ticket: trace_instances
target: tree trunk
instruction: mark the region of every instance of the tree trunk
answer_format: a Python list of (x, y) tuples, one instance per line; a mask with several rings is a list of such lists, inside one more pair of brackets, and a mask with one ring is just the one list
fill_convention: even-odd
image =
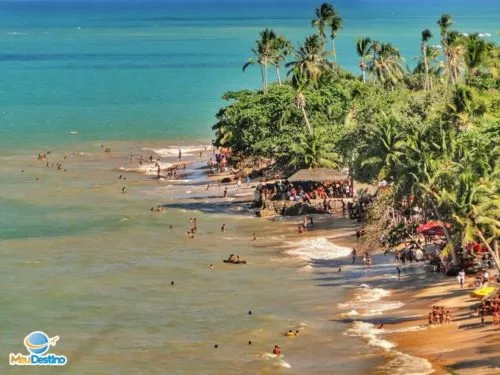
[(265, 80), (264, 72), (264, 68), (263, 65), (260, 65), (261, 75), (262, 87), (264, 94), (266, 93)]
[(264, 78), (265, 88), (265, 92), (267, 95), (268, 87), (268, 63), (267, 56), (264, 61)]
[(498, 256), (488, 243), (484, 237), (481, 231), (476, 227), (477, 231), (478, 231), (478, 235), (483, 243), (487, 248), (495, 263), (495, 265), (497, 269), (499, 272), (500, 274), (500, 259)]
[[(432, 200), (432, 198), (429, 199), (431, 203), (436, 216), (438, 219), (439, 223), (440, 223), (448, 243), (452, 242), (451, 241), (451, 237), (446, 227), (443, 223), (441, 216), (436, 206)], [(452, 261), (454, 265), (458, 265), (458, 259), (454, 248), (451, 249)]]
[(332, 38), (332, 51), (335, 65), (337, 66), (336, 52), (335, 39), (336, 38)]
[(301, 106), (301, 110), (306, 124), (308, 128), (309, 134), (311, 137), (313, 134), (312, 128), (310, 123), (306, 112), (304, 107), (303, 109)]
[(280, 74), (280, 69), (279, 65), (276, 65), (276, 74), (278, 82), (281, 87), (282, 84)]
[(366, 82), (366, 68), (365, 64), (364, 59), (361, 59), (361, 64), (360, 62), (362, 74), (362, 78), (364, 85)]
[(425, 79), (424, 90), (426, 91), (430, 90), (429, 77), (428, 67), (427, 54), (427, 46), (425, 43), (422, 48), (424, 61), (425, 73)]

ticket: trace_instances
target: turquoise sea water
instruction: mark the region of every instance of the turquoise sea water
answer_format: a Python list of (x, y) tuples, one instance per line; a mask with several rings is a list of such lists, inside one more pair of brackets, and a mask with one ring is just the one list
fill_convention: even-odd
[[(0, 1), (0, 140), (1, 152), (24, 145), (54, 145), (75, 140), (67, 137), (68, 131), (80, 131), (80, 139), (106, 139), (135, 140), (190, 138), (210, 139), (214, 115), (222, 103), (220, 96), (227, 90), (259, 87), (258, 68), (241, 73), (241, 66), (250, 55), (250, 49), (260, 30), (269, 26), (296, 43), (313, 31), (310, 25), (314, 9), (321, 1), (304, 0), (234, 1), (223, 0), (105, 1), (72, 0), (68, 1)], [(465, 32), (489, 32), (495, 37), (500, 25), (500, 2), (492, 0), (421, 0), (340, 0), (333, 2), (344, 19), (344, 28), (339, 34), (337, 41), (339, 63), (357, 73), (357, 60), (353, 44), (358, 37), (366, 36), (392, 42), (399, 47), (411, 66), (418, 52), (421, 29), (429, 28), (438, 36), (436, 21), (442, 12), (452, 13), (457, 28)]]
[[(346, 252), (313, 233), (297, 238), (295, 221), (282, 223), (201, 211), (209, 197), (220, 197), (221, 192), (199, 181), (200, 171), (189, 168), (181, 183), (151, 179), (150, 164), (139, 165), (137, 155), (161, 157), (162, 163), (174, 163), (180, 146), (188, 160), (198, 160), (196, 152), (186, 146), (195, 145), (204, 152), (201, 165), (213, 155), (203, 147), (211, 138), (210, 128), (224, 91), (259, 86), (258, 69), (240, 72), (260, 29), (270, 26), (297, 42), (313, 30), (309, 26), (316, 0), (195, 1), (0, 1), (0, 277), (2, 309), (0, 323), (0, 373), (20, 373), (6, 364), (9, 352), (25, 352), (21, 339), (32, 330), (43, 330), (62, 339), (53, 352), (69, 356), (68, 374), (331, 374), (361, 374), (426, 373), (427, 362), (373, 346), (369, 330), (346, 336), (351, 324), (338, 316), (365, 304), (366, 290), (357, 286), (372, 276), (393, 272), (393, 265), (375, 267), (373, 271), (347, 265), (341, 275), (337, 271), (339, 255)], [(437, 33), (435, 21), (444, 10), (452, 13), (460, 30), (495, 33), (499, 27), (500, 5), (497, 1), (394, 1), (343, 0), (335, 2), (346, 23), (337, 40), (339, 62), (356, 73), (355, 38), (367, 35), (399, 45), (409, 64), (418, 52), (420, 29), (430, 27)], [(291, 370), (261, 356), (277, 344), (281, 346)], [(220, 262), (233, 252), (249, 259), (249, 265), (237, 269)], [(162, 213), (150, 212), (152, 206), (175, 203), (190, 196), (195, 204), (172, 207)], [(190, 216), (198, 217), (199, 232), (194, 240), (186, 236)], [(369, 296), (366, 309), (380, 310), (385, 304)], [(301, 338), (284, 338), (283, 331), (301, 327)], [(48, 162), (35, 160), (38, 153), (50, 151)], [(233, 185), (229, 186), (230, 200), (241, 192)], [(338, 304), (352, 298), (353, 302), (340, 309)], [(33, 370), (49, 374), (56, 372), (46, 368)], [(104, 153), (102, 145), (111, 146), (112, 153)], [(222, 235), (219, 229), (223, 223), (229, 228)], [(258, 241), (250, 240), (255, 231)]]

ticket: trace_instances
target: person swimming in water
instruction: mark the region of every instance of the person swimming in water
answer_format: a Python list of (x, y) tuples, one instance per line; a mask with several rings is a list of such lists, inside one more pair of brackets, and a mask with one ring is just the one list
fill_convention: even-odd
[(277, 345), (276, 344), (273, 350), (273, 354), (277, 355), (275, 356), (280, 356), (281, 354), (281, 350), (279, 346)]

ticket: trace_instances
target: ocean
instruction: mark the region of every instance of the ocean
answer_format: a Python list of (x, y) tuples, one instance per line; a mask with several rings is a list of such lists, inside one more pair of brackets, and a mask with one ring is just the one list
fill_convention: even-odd
[[(224, 91), (259, 87), (258, 69), (240, 71), (260, 30), (269, 26), (296, 42), (313, 31), (309, 26), (316, 3), (309, 0), (199, 1), (74, 1), (0, 1), (0, 233), (2, 318), (0, 322), (0, 373), (16, 372), (8, 363), (8, 353), (24, 353), (23, 338), (36, 329), (61, 338), (51, 352), (68, 356), (67, 374), (347, 374), (392, 373), (429, 374), (428, 362), (398, 352), (367, 322), (352, 324), (352, 316), (373, 319), (387, 309), (404, 309), (402, 304), (384, 301), (389, 291), (365, 285), (374, 276), (390, 277), (394, 265), (385, 259), (373, 270), (347, 266), (341, 275), (337, 269), (351, 249), (310, 234), (304, 239), (297, 238), (295, 222), (258, 220), (245, 212), (229, 213), (209, 203), (222, 194), (214, 185), (207, 190), (203, 167), (211, 156), (211, 128)], [(420, 30), (430, 28), (437, 34), (436, 20), (443, 11), (452, 13), (459, 30), (497, 33), (500, 5), (497, 1), (394, 1), (343, 0), (334, 2), (346, 22), (337, 40), (339, 63), (356, 73), (357, 65), (353, 42), (364, 35), (395, 43), (411, 64), (419, 49)], [(176, 161), (179, 147), (190, 164), (177, 181), (157, 180), (153, 163), (138, 164), (138, 155), (160, 157), (163, 169)], [(247, 258), (247, 266), (230, 266), (220, 262), (232, 253)], [(190, 217), (197, 217), (199, 232), (193, 240), (186, 236)], [(267, 355), (277, 343), (283, 348), (282, 361)], [(231, 199), (242, 194), (234, 184), (228, 186)], [(288, 329), (300, 329), (299, 337), (283, 337)], [(158, 205), (169, 206), (161, 213), (149, 211)], [(40, 152), (48, 153), (46, 161), (35, 160)]]
[[(260, 79), (257, 67), (242, 73), (242, 66), (251, 54), (250, 50), (262, 29), (269, 27), (285, 35), (295, 44), (314, 31), (309, 24), (320, 1), (304, 0), (155, 0), (101, 1), (97, 0), (47, 1), (28, 0), (24, 1), (0, 1), (0, 38), (2, 47), (0, 53), (0, 153), (26, 146), (52, 146), (75, 141), (66, 137), (70, 131), (80, 131), (79, 140), (121, 140), (210, 139), (214, 115), (223, 103), (221, 96), (225, 91), (259, 87)], [(456, 28), (465, 32), (489, 32), (496, 39), (500, 17), (500, 3), (493, 0), (421, 0), (341, 0), (333, 2), (344, 20), (344, 26), (337, 38), (338, 62), (353, 72), (358, 73), (358, 59), (355, 53), (355, 39), (366, 36), (390, 42), (401, 49), (408, 65), (413, 65), (419, 52), (420, 34), (424, 28), (430, 28), (434, 34), (434, 42), (438, 43), (437, 19), (444, 12), (452, 13)]]

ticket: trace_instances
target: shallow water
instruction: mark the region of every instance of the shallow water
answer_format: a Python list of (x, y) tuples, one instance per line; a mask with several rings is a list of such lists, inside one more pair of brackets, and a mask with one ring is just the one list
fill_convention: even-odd
[[(205, 185), (188, 185), (159, 182), (144, 174), (119, 171), (120, 166), (129, 165), (129, 152), (140, 151), (145, 145), (118, 143), (111, 145), (113, 152), (105, 155), (99, 144), (83, 144), (64, 161), (63, 151), (52, 150), (48, 164), (62, 162), (65, 172), (21, 153), (3, 157), (0, 161), (5, 167), (0, 172), (2, 181), (10, 180), (0, 192), (2, 207), (0, 232), (3, 270), (0, 274), (4, 306), (0, 328), (4, 333), (0, 339), (1, 346), (8, 351), (23, 352), (22, 338), (32, 330), (42, 330), (62, 338), (53, 352), (68, 355), (71, 374), (98, 373), (202, 373), (206, 374), (271, 373), (321, 374), (336, 369), (340, 373), (361, 373), (378, 360), (356, 361), (356, 356), (365, 352), (363, 341), (356, 338), (337, 339), (345, 328), (345, 323), (335, 321), (336, 303), (348, 298), (349, 290), (323, 284), (326, 277), (332, 282), (342, 282), (335, 269), (323, 268), (318, 274), (313, 266), (303, 272), (309, 262), (293, 254), (282, 254), (284, 242), (290, 250), (294, 228), (276, 222), (259, 220), (252, 217), (169, 208), (160, 213), (149, 211), (150, 207), (174, 201), (189, 189), (202, 196)], [(259, 358), (263, 353), (270, 352), (275, 344), (281, 345), (289, 369), (276, 360)], [(322, 260), (343, 255), (342, 249), (327, 243), (320, 254)], [(248, 259), (249, 265), (227, 265), (222, 262), (232, 252)], [(198, 233), (194, 239), (187, 238), (190, 217), (197, 217)], [(301, 329), (301, 336), (289, 338), (282, 336), (289, 329)], [(295, 247), (303, 255), (304, 242), (299, 240)], [(128, 186), (125, 194), (120, 193), (121, 185)], [(6, 361), (1, 361), (0, 369), (6, 370)], [(220, 233), (221, 224), (226, 224), (226, 232)], [(252, 232), (257, 232), (257, 241), (252, 241)], [(127, 181), (117, 179), (121, 173)], [(346, 352), (355, 358), (346, 359)]]

